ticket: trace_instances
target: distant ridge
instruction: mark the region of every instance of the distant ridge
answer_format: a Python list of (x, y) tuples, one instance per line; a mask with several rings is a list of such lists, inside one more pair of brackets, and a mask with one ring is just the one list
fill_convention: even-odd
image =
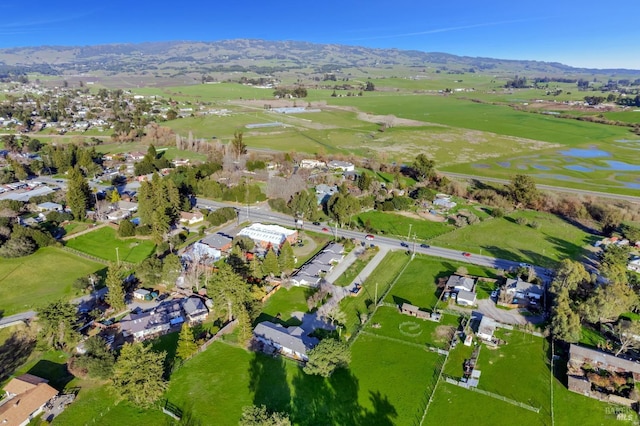
[(383, 49), (331, 44), (320, 44), (297, 41), (274, 41), (247, 39), (216, 41), (182, 41), (150, 42), (134, 44), (111, 44), (87, 46), (55, 46), (21, 47), (0, 49), (0, 72), (14, 72), (35, 71), (53, 75), (75, 72), (105, 71), (110, 72), (138, 72), (166, 67), (177, 69), (189, 68), (189, 72), (208, 73), (231, 70), (264, 73), (292, 70), (309, 70), (313, 72), (329, 72), (342, 68), (381, 68), (397, 66), (414, 67), (440, 67), (489, 73), (493, 71), (547, 75), (588, 74), (617, 74), (640, 75), (640, 70), (575, 68), (560, 63), (529, 60), (512, 60), (478, 57), (458, 56), (446, 53), (393, 49)]

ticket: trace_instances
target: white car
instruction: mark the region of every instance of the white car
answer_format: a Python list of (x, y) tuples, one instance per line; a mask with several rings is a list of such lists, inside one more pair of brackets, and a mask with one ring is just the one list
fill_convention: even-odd
[(527, 263), (519, 263), (519, 265), (520, 267), (529, 268), (531, 267), (531, 265)]
[(499, 291), (495, 290), (491, 292), (491, 298), (497, 298), (498, 296), (498, 292)]

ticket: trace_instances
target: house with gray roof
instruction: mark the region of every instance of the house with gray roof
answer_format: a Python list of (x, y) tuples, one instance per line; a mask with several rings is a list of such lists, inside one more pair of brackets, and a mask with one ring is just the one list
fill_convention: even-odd
[(209, 312), (207, 308), (201, 298), (197, 297), (190, 297), (185, 299), (182, 305), (185, 315), (190, 326), (202, 323), (207, 317)]
[(510, 295), (514, 298), (533, 298), (537, 300), (541, 299), (544, 293), (544, 289), (540, 286), (517, 279), (506, 279), (505, 289), (506, 293)]
[(465, 277), (457, 275), (451, 275), (447, 281), (446, 286), (448, 288), (451, 290), (456, 290), (461, 291), (459, 290), (473, 291), (475, 283), (475, 281), (473, 278)]
[(281, 325), (266, 321), (258, 324), (253, 331), (254, 338), (265, 345), (272, 347), (283, 355), (301, 361), (308, 361), (307, 353), (319, 343), (318, 339), (308, 336), (301, 327), (292, 327), (286, 328)]
[(472, 291), (463, 290), (459, 290), (456, 297), (456, 303), (460, 305), (468, 306), (472, 306), (476, 304), (476, 293)]
[(184, 322), (182, 307), (182, 303), (178, 300), (170, 300), (162, 303), (150, 310), (139, 313), (131, 313), (124, 317), (119, 323), (121, 331), (125, 337), (132, 337), (136, 341), (141, 341), (167, 333), (173, 327), (178, 326)]

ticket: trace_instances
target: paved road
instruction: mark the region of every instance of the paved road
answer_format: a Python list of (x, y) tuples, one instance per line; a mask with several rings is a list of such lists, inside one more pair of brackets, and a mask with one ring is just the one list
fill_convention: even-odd
[(36, 316), (36, 311), (29, 311), (21, 313), (1, 318), (0, 321), (0, 329), (3, 328), (8, 327), (17, 323), (29, 320)]
[[(488, 256), (473, 254), (467, 257), (461, 251), (432, 246), (426, 247), (410, 244), (409, 249), (418, 253), (499, 269), (507, 270), (519, 267), (519, 262), (495, 258)], [(259, 221), (278, 224), (289, 227), (296, 227), (294, 217), (275, 212), (268, 211), (264, 204), (259, 206), (238, 206), (239, 221)], [(336, 237), (343, 237), (364, 240), (366, 233), (338, 228), (328, 228), (328, 225), (316, 225), (306, 222), (303, 229), (322, 233), (323, 229), (327, 229)], [(402, 240), (397, 238), (382, 236), (377, 236), (370, 242), (387, 249), (407, 249), (401, 246)], [(216, 208), (234, 206), (229, 204), (197, 198), (197, 205), (206, 208)], [(539, 266), (534, 266), (536, 275), (544, 279), (551, 277), (553, 271)]]
[[(537, 188), (542, 190), (554, 192), (592, 196), (628, 201), (636, 203), (640, 203), (640, 196), (634, 196), (588, 190), (563, 187), (540, 184), (536, 184)], [(481, 181), (507, 184), (511, 181), (504, 179), (487, 177), (481, 176), (438, 171), (440, 173), (449, 177), (453, 177), (463, 179), (471, 179)]]

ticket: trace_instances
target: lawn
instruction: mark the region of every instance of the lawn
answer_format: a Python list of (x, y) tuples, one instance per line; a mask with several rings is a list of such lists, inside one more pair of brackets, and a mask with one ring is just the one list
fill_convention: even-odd
[(437, 388), (432, 402), (425, 418), (425, 425), (445, 425), (449, 424), (462, 425), (468, 424), (488, 426), (493, 425), (509, 425), (546, 426), (551, 425), (551, 418), (510, 404), (494, 398), (441, 381)]
[[(499, 258), (525, 262), (546, 267), (554, 267), (561, 259), (570, 258), (578, 260), (586, 253), (584, 247), (592, 243), (596, 237), (587, 233), (553, 214), (531, 211), (519, 211), (503, 218), (486, 220), (477, 224), (458, 229), (450, 233), (436, 238), (431, 241), (433, 245), (492, 256)], [(527, 221), (529, 225), (520, 225), (515, 222), (520, 217)], [(537, 222), (539, 229), (530, 225)]]
[(396, 251), (390, 251), (375, 269), (371, 275), (362, 283), (362, 289), (357, 296), (344, 298), (340, 303), (340, 308), (347, 316), (346, 328), (348, 337), (359, 328), (360, 321), (360, 314), (369, 312), (373, 308), (372, 304), (376, 296), (376, 286), (378, 299), (380, 299), (384, 293), (392, 284), (404, 266), (411, 259), (404, 252)]
[(452, 225), (439, 222), (434, 222), (412, 218), (392, 213), (379, 211), (370, 211), (357, 215), (354, 219), (359, 225), (364, 227), (375, 233), (402, 237), (406, 240), (411, 231), (411, 238), (415, 234), (418, 241), (427, 240), (446, 233), (455, 229)]
[(499, 338), (508, 342), (494, 350), (484, 345), (479, 353), (478, 362), (476, 368), (482, 372), (478, 387), (505, 397), (540, 409), (540, 415), (550, 416), (550, 377), (548, 355), (549, 345), (545, 339), (514, 330), (506, 330), (500, 329), (494, 334)]
[(450, 315), (443, 315), (441, 322), (428, 321), (401, 314), (398, 309), (386, 306), (381, 306), (377, 310), (374, 316), (365, 329), (366, 333), (373, 334), (403, 341), (426, 348), (428, 346), (442, 348), (447, 348), (454, 331), (458, 325), (458, 318)]
[(112, 228), (107, 226), (69, 240), (65, 243), (69, 247), (100, 258), (113, 262), (118, 260), (133, 263), (138, 263), (145, 259), (153, 253), (155, 249), (155, 244), (149, 240), (135, 239), (119, 239), (116, 235), (116, 231)]
[(59, 298), (70, 299), (74, 294), (72, 284), (77, 278), (88, 275), (101, 269), (105, 266), (82, 258), (58, 248), (50, 247), (40, 248), (36, 253), (24, 257), (8, 259), (0, 259), (0, 312), (5, 316), (37, 308)]
[(406, 302), (427, 310), (433, 309), (440, 295), (438, 291), (437, 284), (440, 279), (446, 278), (450, 275), (455, 273), (460, 266), (464, 266), (471, 275), (487, 277), (493, 277), (494, 271), (484, 267), (433, 257), (421, 255), (416, 255), (415, 259), (411, 262), (394, 286), (385, 299), (385, 302), (399, 305)]
[(256, 323), (267, 320), (281, 323), (287, 326), (301, 324), (298, 320), (292, 317), (292, 312), (301, 312), (305, 313), (308, 311), (307, 300), (316, 290), (304, 287), (294, 287), (288, 289), (282, 287), (272, 295), (264, 304), (262, 312), (255, 322)]

